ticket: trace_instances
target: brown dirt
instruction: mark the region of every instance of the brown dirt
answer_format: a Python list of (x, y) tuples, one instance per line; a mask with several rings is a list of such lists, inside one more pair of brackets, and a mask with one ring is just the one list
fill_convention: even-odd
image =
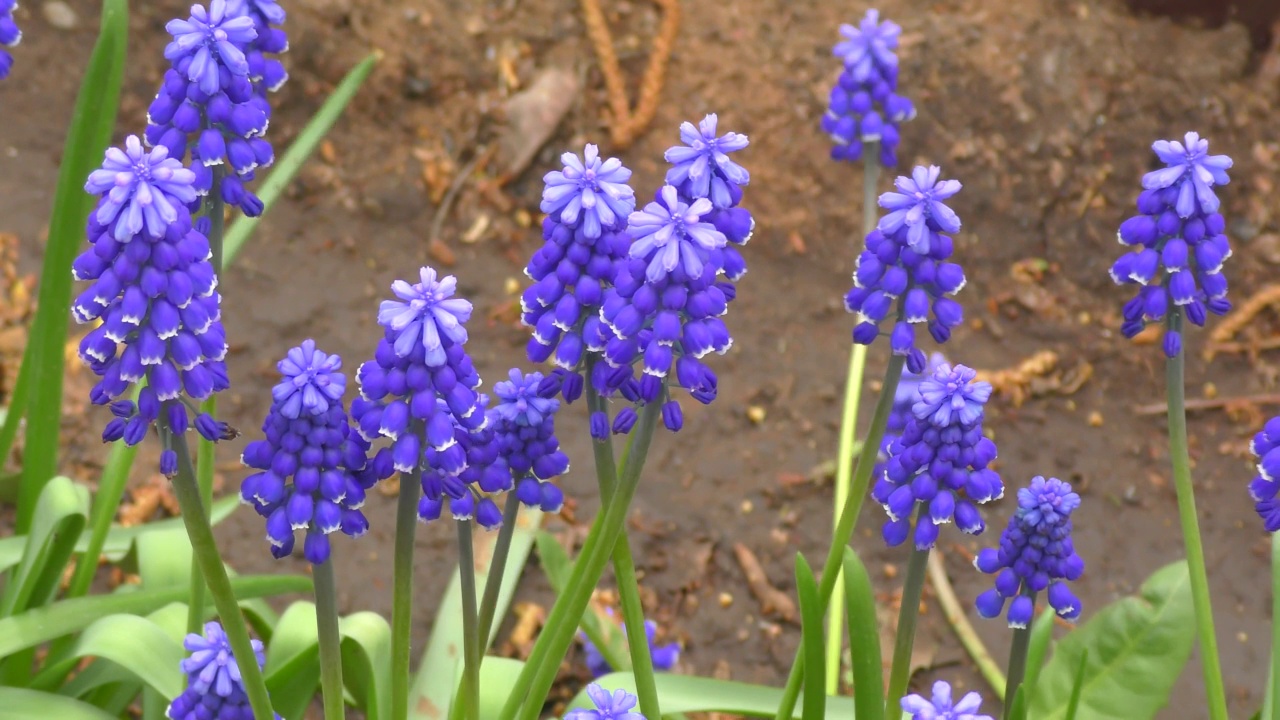
[[(1274, 277), (1280, 214), (1272, 187), (1280, 146), (1272, 140), (1277, 92), (1274, 57), (1250, 48), (1250, 29), (1234, 22), (1215, 28), (1130, 13), (1120, 0), (1007, 0), (885, 0), (881, 11), (904, 26), (901, 81), (921, 113), (904, 131), (903, 164), (937, 163), (966, 186), (953, 205), (966, 222), (956, 248), (972, 279), (962, 296), (970, 321), (946, 349), (954, 360), (994, 371), (1049, 349), (1068, 370), (1087, 362), (1095, 373), (1075, 394), (999, 400), (990, 413), (1006, 483), (1016, 488), (1038, 473), (1075, 481), (1087, 503), (1076, 521), (1080, 552), (1090, 565), (1078, 588), (1091, 613), (1182, 553), (1161, 418), (1132, 412), (1163, 397), (1160, 350), (1118, 338), (1118, 306), (1127, 296), (1107, 279), (1116, 225), (1130, 212), (1152, 140), (1196, 129), (1236, 160), (1232, 184), (1222, 192), (1237, 252), (1229, 267), (1235, 298), (1244, 299)], [(287, 347), (311, 335), (354, 367), (377, 340), (372, 313), (390, 281), (447, 256), (477, 311), (471, 346), (482, 374), (491, 379), (523, 360), (524, 331), (512, 323), (509, 286), (539, 238), (523, 221), (536, 212), (541, 176), (561, 150), (607, 139), (603, 85), (574, 0), (381, 0), (288, 1), (292, 80), (280, 96), (271, 138), (283, 147), (349, 67), (376, 45), (387, 57), (334, 133), (326, 153), (311, 162), (226, 279), (225, 319), (233, 347), (227, 417), (251, 435), (266, 407), (273, 362)], [(826, 160), (827, 140), (815, 129), (835, 67), (828, 51), (837, 23), (861, 15), (862, 5), (738, 0), (726, 3), (688, 2), (656, 120), (624, 155), (642, 197), (656, 185), (678, 122), (718, 111), (723, 126), (749, 134), (754, 142), (742, 159), (754, 175), (745, 200), (760, 222), (747, 256), (752, 267), (728, 320), (737, 342), (717, 364), (722, 396), (711, 408), (691, 408), (684, 432), (658, 440), (635, 508), (635, 545), (655, 619), (685, 643), (684, 671), (780, 684), (795, 647), (798, 629), (763, 617), (730, 550), (739, 541), (756, 553), (773, 583), (787, 591), (794, 552), (819, 561), (829, 532), (830, 488), (794, 481), (833, 455), (851, 322), (840, 308), (860, 224), (858, 170)], [(1233, 717), (1257, 708), (1267, 659), (1267, 544), (1244, 488), (1252, 472), (1238, 450), (1262, 415), (1205, 411), (1190, 418), (1200, 509)], [(56, 31), (26, 2), (16, 71), (0, 90), (0, 229), (22, 238), (27, 269), (35, 265), (78, 74), (92, 42), (93, 2), (73, 0), (80, 29)], [(499, 192), (466, 183), (432, 253), (426, 244), (440, 191), (497, 136), (494, 111), (510, 90), (551, 65), (573, 71), (585, 89), (530, 168)], [(344, 609), (388, 612), (392, 499), (375, 494), (367, 505), (374, 528), (366, 539), (338, 545)], [(135, 13), (121, 132), (138, 130), (162, 68), (163, 22), (182, 5), (171, 1)], [(1204, 333), (1192, 333), (1188, 388), (1194, 398), (1210, 380), (1223, 397), (1274, 391), (1275, 353), (1199, 360)], [(445, 527), (420, 531), (416, 640), (421, 647), (452, 560), (453, 544)], [(637, 0), (607, 4), (623, 68), (635, 84), (660, 17), (654, 5)], [(257, 518), (242, 513), (220, 530), (230, 560), (243, 571), (302, 570), (302, 563), (270, 561)], [(578, 469), (564, 484), (585, 518), (596, 505), (581, 411), (573, 407), (561, 433)], [(921, 641), (939, 644), (934, 673), (980, 686), (936, 608), (929, 607)], [(880, 509), (868, 507), (854, 544), (890, 591), (887, 566), (903, 564), (904, 554), (880, 546)], [(954, 551), (947, 562), (961, 598), (968, 602), (985, 584)], [(1203, 707), (1200, 674), (1193, 664), (1174, 693), (1172, 708)], [(1042, 280), (1021, 283), (1010, 269), (1030, 257), (1047, 260)], [(1001, 626), (977, 622), (997, 658), (1007, 653), (1009, 634)], [(522, 596), (547, 603), (546, 584), (535, 569), (526, 575)], [(990, 525), (1000, 528), (1012, 503), (1006, 500), (990, 513)], [(885, 359), (878, 348), (867, 374), (877, 378)], [(488, 224), (473, 243), (461, 240), (479, 222)], [(222, 461), (233, 463), (240, 443), (224, 448)], [(1163, 718), (1202, 717), (1176, 708)]]

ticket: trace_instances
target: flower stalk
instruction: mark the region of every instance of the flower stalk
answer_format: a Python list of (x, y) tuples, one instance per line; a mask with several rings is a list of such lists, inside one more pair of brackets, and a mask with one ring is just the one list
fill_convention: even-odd
[(336, 584), (332, 555), (326, 562), (313, 565), (314, 592), (321, 670), (321, 685), (325, 720), (344, 720), (344, 696)]
[[(397, 506), (393, 564), (393, 590), (391, 672), (392, 720), (408, 720), (413, 590), (413, 561), (418, 502), (421, 484), (422, 467), (419, 462), (410, 472), (400, 474)], [(411, 425), (410, 432), (420, 437), (424, 435), (423, 422), (415, 420)]]
[(464, 662), (463, 667), (463, 691), (458, 701), (463, 707), (466, 720), (478, 720), (480, 691), (479, 683), (480, 647), (473, 541), (471, 523), (465, 520), (456, 522), (459, 551), (460, 576), (462, 593)]
[[(1032, 623), (1027, 623), (1019, 627), (1015, 627), (1006, 674), (1004, 720), (1013, 720), (1014, 700), (1017, 696), (1018, 690), (1026, 676), (1026, 669), (1032, 631)], [(1035, 606), (1036, 592), (1026, 589), (1023, 594), (1031, 599), (1031, 607)]]
[[(895, 643), (887, 694), (886, 715), (891, 716), (906, 691), (911, 673), (911, 658), (924, 582), (931, 548), (914, 547), (911, 553), (906, 570), (895, 636)], [(917, 523), (930, 522), (926, 506), (922, 504), (917, 514)]]

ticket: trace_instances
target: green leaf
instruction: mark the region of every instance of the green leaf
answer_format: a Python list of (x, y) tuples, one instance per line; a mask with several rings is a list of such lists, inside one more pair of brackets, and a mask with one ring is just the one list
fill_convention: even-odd
[[(115, 442), (112, 446), (95, 494), (89, 521), (90, 529), (78, 562), (67, 591), (66, 597), (81, 597), (89, 591), (98, 566), (98, 560), (105, 546), (115, 516), (123, 496), (130, 470), (139, 449), (138, 445), (130, 446), (122, 442)], [(131, 398), (136, 401), (141, 386), (137, 386)]]
[(94, 657), (114, 663), (167, 698), (175, 698), (183, 690), (183, 679), (179, 664), (185, 655), (183, 648), (162, 628), (148, 619), (134, 615), (121, 614), (105, 617), (87, 627), (76, 644), (72, 654), (74, 658)]
[(355, 701), (356, 707), (364, 712), (367, 720), (389, 720), (391, 692), (390, 683), (390, 662), (391, 630), (387, 620), (374, 612), (359, 612), (340, 619), (339, 627), (342, 638), (342, 654), (344, 682)]
[(869, 575), (864, 565), (852, 548), (846, 547), (843, 562), (849, 644), (852, 659), (854, 702), (857, 717), (863, 720), (883, 720), (885, 706), (884, 699), (883, 670), (875, 600)]
[[(461, 669), (462, 625), (457, 621), (462, 615), (461, 575), (456, 567), (436, 614), (436, 618), (410, 692), (410, 717), (428, 720), (440, 720), (448, 717)], [(523, 509), (517, 517), (517, 526), (513, 534), (495, 611), (490, 643), (499, 630), (533, 546), (543, 515), (540, 511)], [(476, 593), (482, 596), (488, 580), (487, 570), (490, 565), (496, 534), (485, 534), (477, 537), (474, 550), (476, 571)], [(499, 658), (485, 657), (481, 668), (485, 670)], [(486, 687), (483, 695), (489, 695), (490, 691)]]
[[(774, 718), (782, 698), (782, 690), (778, 688), (700, 677), (659, 673), (655, 677), (664, 713), (718, 712), (753, 717)], [(853, 704), (848, 697), (826, 696), (825, 715), (828, 720), (854, 720)], [(613, 673), (595, 681), (610, 690), (621, 688), (634, 694), (636, 688), (631, 673)], [(571, 708), (592, 707), (584, 689), (570, 704)], [(496, 710), (487, 712), (483, 702), (497, 693), (486, 690), (482, 703), (482, 717), (496, 717)], [(500, 705), (505, 698), (504, 694), (489, 701)], [(509, 686), (498, 685), (499, 677), (493, 678), (495, 684), (482, 686), (504, 688)], [(489, 660), (483, 669), (489, 671)], [(513, 668), (507, 667), (504, 671), (511, 672)], [(803, 717), (797, 713), (794, 718)]]
[(240, 251), (268, 209), (296, 175), (344, 110), (382, 56), (381, 52), (374, 51), (348, 73), (294, 141), (282, 157), (275, 162), (273, 169), (257, 191), (257, 195), (264, 205), (262, 216), (256, 218), (240, 217), (228, 229), (224, 237), (224, 263), (229, 265)]
[(91, 705), (64, 696), (40, 692), (23, 688), (9, 687), (0, 687), (0, 708), (4, 709), (4, 720), (49, 720), (53, 718), (60, 720), (115, 720), (112, 715)]
[(1027, 720), (1027, 686), (1024, 684), (1018, 687), (1012, 700), (1009, 710), (1008, 716), (1009, 720)]
[[(630, 670), (632, 666), (625, 634), (615, 621), (593, 604), (579, 622), (585, 635), (600, 652), (610, 667), (620, 671)], [(539, 531), (536, 535), (536, 545), (540, 563), (556, 595), (562, 592), (572, 570), (572, 561), (564, 548), (553, 535), (545, 531)]]
[(1073, 682), (1072, 689), (1066, 712), (1066, 720), (1073, 720), (1077, 717), (1088, 659), (1088, 652), (1086, 651), (1081, 656), (1079, 664)]
[(1094, 617), (1061, 640), (1049, 662), (1041, 673), (1029, 715), (1037, 720), (1056, 720), (1067, 717), (1073, 686), (1083, 656), (1089, 658), (1082, 670), (1078, 717), (1093, 720), (1140, 720), (1151, 717), (1167, 703), (1168, 697), (1190, 655), (1195, 640), (1193, 608), (1186, 562), (1180, 561), (1158, 570), (1142, 586), (1139, 597), (1126, 597), (1102, 609)]
[(1052, 643), (1052, 633), (1054, 620), (1056, 613), (1050, 608), (1046, 608), (1041, 613), (1032, 626), (1025, 675), (1022, 686), (1026, 688), (1026, 696), (1029, 701), (1035, 697), (1035, 691), (1049, 648)]
[(45, 605), (53, 596), (85, 523), (88, 506), (88, 490), (68, 478), (59, 476), (44, 486), (34, 509), (28, 542), (20, 563), (9, 580), (0, 599), (0, 616), (10, 616), (33, 607)]
[[(160, 531), (171, 528), (183, 529), (182, 518), (171, 518), (137, 526), (125, 527), (112, 524), (100, 553), (113, 562), (121, 559), (133, 548), (136, 538), (147, 533)], [(0, 539), (0, 571), (7, 570), (20, 562), (28, 544), (26, 534)], [(216, 525), (231, 515), (241, 504), (238, 496), (230, 496), (215, 503), (212, 509), (212, 523)], [(89, 539), (82, 534), (76, 545), (74, 553), (83, 554), (87, 551)]]
[[(125, 590), (110, 594), (68, 599), (28, 610), (20, 614), (0, 619), (0, 657), (7, 657), (17, 652), (81, 630), (101, 618), (120, 613), (144, 614), (185, 599), (188, 591), (184, 586), (159, 590)], [(264, 575), (232, 578), (231, 583), (234, 592), (240, 600), (289, 593), (312, 592), (311, 579), (302, 576)]]
[(85, 221), (97, 200), (82, 189), (86, 178), (100, 164), (114, 128), (125, 63), (128, 29), (128, 0), (104, 0), (100, 31), (72, 113), (71, 125), (64, 144), (43, 262), (35, 317), (32, 324), (24, 365), (30, 364), (30, 395), (26, 408), (27, 423), (16, 531), (25, 534), (31, 526), (33, 510), (43, 488), (56, 474), (60, 437), (64, 359), (73, 278), (69, 268), (83, 240)]
[(302, 717), (319, 687), (320, 663), (318, 649), (318, 637), (314, 603), (299, 601), (290, 605), (282, 615), (267, 649), (267, 663), (265, 669), (265, 679), (275, 710), (287, 720), (296, 720)]
[(825, 702), (825, 649), (823, 639), (823, 610), (816, 581), (811, 569), (801, 553), (797, 553), (795, 561), (795, 573), (799, 600), (803, 646), (805, 654), (804, 671), (805, 675), (802, 700), (803, 717), (809, 720), (815, 718), (822, 720), (824, 716)]

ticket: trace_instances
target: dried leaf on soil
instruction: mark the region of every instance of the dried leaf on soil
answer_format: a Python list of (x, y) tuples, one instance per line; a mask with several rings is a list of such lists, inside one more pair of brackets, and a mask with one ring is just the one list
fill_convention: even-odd
[(512, 96), (505, 104), (506, 127), (499, 139), (501, 154), (499, 166), (504, 177), (513, 178), (520, 174), (550, 137), (581, 92), (577, 76), (569, 70), (551, 66), (541, 71), (526, 89)]

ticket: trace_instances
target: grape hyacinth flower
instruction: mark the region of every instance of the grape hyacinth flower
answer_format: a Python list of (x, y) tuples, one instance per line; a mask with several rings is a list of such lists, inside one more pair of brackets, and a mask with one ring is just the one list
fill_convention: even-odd
[[(647, 643), (653, 667), (656, 671), (670, 671), (679, 660), (680, 650), (680, 643), (674, 642), (663, 645), (655, 645), (655, 638), (658, 624), (650, 620), (645, 620), (644, 625)], [(594, 678), (599, 678), (612, 672), (613, 669), (595, 644), (582, 635), (585, 660), (588, 669)], [(608, 609), (608, 615), (613, 616), (612, 609)], [(625, 637), (625, 625), (622, 629)]]
[[(17, 8), (17, 0), (0, 0), (0, 48), (12, 48), (20, 43), (22, 34), (12, 16), (13, 10)], [(0, 49), (0, 80), (4, 79), (9, 75), (13, 61), (12, 55), (5, 50)]]
[(902, 373), (887, 420), (885, 433), (877, 457), (877, 466), (873, 469), (872, 477), (880, 477), (883, 473), (885, 460), (887, 459), (889, 448), (896, 439), (900, 437), (908, 422), (913, 418), (912, 408), (920, 399), (920, 384), (924, 379), (933, 375), (935, 371), (948, 361), (942, 353), (934, 352), (930, 356), (923, 372), (917, 373), (906, 370)]
[(998, 474), (987, 466), (997, 457), (996, 444), (982, 435), (983, 408), (993, 390), (988, 382), (974, 381), (976, 372), (963, 365), (952, 366), (944, 363), (919, 384), (919, 399), (912, 408), (912, 417), (897, 440), (890, 445), (885, 470), (872, 489), (872, 497), (883, 505), (889, 517), (882, 530), (887, 545), (896, 546), (905, 541), (911, 529), (911, 513), (920, 502), (927, 505), (915, 527), (914, 544), (919, 551), (932, 548), (936, 541), (940, 525), (954, 521), (963, 533), (978, 535), (986, 527), (976, 506), (1003, 496), (1003, 485)]
[(343, 401), (346, 379), (341, 370), (342, 358), (319, 351), (311, 339), (292, 349), (277, 365), (283, 379), (272, 390), (273, 401), (262, 427), (266, 439), (250, 442), (242, 454), (242, 463), (258, 471), (242, 481), (241, 498), (266, 520), (267, 536), (273, 556), (280, 559), (293, 553), (295, 530), (305, 530), (304, 555), (313, 564), (325, 563), (330, 557), (329, 533), (339, 531), (354, 538), (363, 535), (370, 526), (360, 510), (370, 487), (391, 475), (390, 451), (384, 449), (372, 461), (368, 458), (370, 443), (351, 430)]
[(482, 487), (487, 493), (514, 488), (521, 503), (528, 507), (536, 507), (545, 512), (557, 512), (563, 504), (563, 492), (551, 480), (567, 472), (570, 464), (567, 456), (561, 449), (555, 434), (555, 417), (559, 407), (558, 399), (540, 397), (538, 390), (544, 378), (537, 372), (526, 374), (514, 368), (509, 371), (508, 380), (493, 385), (497, 401), (489, 413), (488, 421), (493, 433), (497, 451), (497, 463), (501, 469), (502, 487)]
[[(274, 160), (274, 150), (265, 137), (272, 111), (262, 89), (267, 82), (283, 83), (283, 67), (268, 76), (256, 74), (262, 71), (258, 24), (251, 9), (272, 4), (250, 0), (211, 0), (207, 8), (193, 4), (189, 20), (172, 20), (165, 28), (174, 36), (164, 54), (174, 65), (165, 74), (160, 91), (148, 109), (148, 125), (145, 136), (149, 145), (165, 145), (172, 157), (183, 160), (190, 148), (196, 188), (201, 196), (213, 191), (226, 203), (240, 208), (248, 217), (262, 214), (262, 202), (244, 185), (254, 179), (256, 169), (269, 166)], [(230, 166), (214, 189), (214, 167)], [(283, 33), (272, 32), (269, 42), (282, 41)]]
[[(166, 428), (181, 436), (192, 423), (201, 435), (212, 441), (235, 436), (226, 425), (201, 412), (192, 421), (182, 395), (198, 402), (229, 386), (224, 360), (228, 345), (220, 319), (220, 301), (206, 233), (208, 220), (193, 224), (186, 204), (195, 199), (194, 174), (160, 147), (146, 152), (137, 136), (128, 137), (124, 149), (108, 148), (102, 168), (91, 173), (84, 190), (102, 196), (86, 227), (90, 247), (72, 262), (73, 277), (93, 283), (74, 300), (72, 310), (77, 323), (98, 323), (79, 343), (79, 356), (100, 379), (89, 394), (94, 405), (110, 405), (114, 417), (102, 431), (105, 443), (121, 439), (135, 446), (162, 415)], [(177, 457), (167, 441), (160, 460), (161, 470), (171, 477), (176, 471)], [(132, 385), (146, 380), (136, 403), (119, 399)]]
[(1071, 535), (1072, 530), (1071, 513), (1080, 505), (1080, 498), (1067, 483), (1058, 479), (1035, 476), (1028, 487), (1017, 492), (1018, 506), (1001, 536), (999, 549), (988, 548), (981, 551), (975, 560), (976, 567), (985, 574), (997, 574), (994, 588), (983, 593), (976, 600), (977, 611), (985, 618), (993, 618), (1002, 613), (1006, 601), (1011, 600), (1007, 616), (1010, 628), (1026, 628), (1034, 615), (1034, 594), (1047, 589), (1049, 603), (1060, 617), (1074, 621), (1081, 613), (1081, 603), (1065, 584), (1078, 579), (1084, 570), (1084, 562), (1075, 552)]
[(596, 709), (583, 709), (571, 710), (564, 716), (564, 720), (645, 720), (645, 716), (638, 712), (633, 712), (638, 702), (637, 697), (621, 689), (610, 692), (597, 683), (592, 683), (587, 686), (587, 692)]
[(830, 93), (827, 111), (821, 121), (821, 126), (834, 142), (830, 157), (836, 160), (858, 161), (862, 158), (866, 143), (879, 143), (878, 163), (886, 167), (896, 167), (901, 124), (914, 118), (916, 111), (911, 101), (897, 92), (898, 72), (898, 59), (895, 53), (902, 28), (895, 23), (880, 20), (878, 10), (869, 9), (857, 28), (848, 24), (841, 25), (840, 32), (844, 39), (833, 47), (833, 54), (842, 60), (844, 68)]
[(522, 294), (522, 322), (534, 330), (526, 348), (529, 359), (537, 364), (552, 358), (559, 369), (545, 379), (544, 395), (561, 394), (568, 403), (580, 397), (583, 387), (583, 370), (588, 353), (601, 353), (607, 338), (599, 317), (599, 310), (612, 279), (617, 258), (625, 256), (631, 239), (625, 234), (626, 220), (635, 207), (634, 192), (626, 183), (632, 173), (615, 158), (600, 160), (596, 145), (586, 145), (583, 160), (571, 153), (563, 154), (564, 169), (546, 174), (542, 209), (549, 213), (543, 224), (544, 245), (535, 252), (524, 272), (535, 282)]
[(912, 694), (902, 698), (900, 704), (902, 711), (910, 716), (912, 720), (993, 720), (991, 716), (979, 714), (982, 699), (978, 692), (972, 691), (966, 694), (957, 702), (953, 702), (952, 687), (945, 681), (939, 680), (933, 684), (931, 698), (926, 698), (918, 694)]
[(1280, 416), (1269, 420), (1251, 441), (1250, 450), (1257, 459), (1257, 475), (1249, 485), (1249, 491), (1255, 503), (1255, 510), (1264, 522), (1267, 532), (1273, 533), (1280, 529), (1280, 502), (1277, 498), (1277, 493), (1280, 487), (1280, 430)]
[(665, 160), (672, 164), (665, 177), (666, 184), (676, 186), (685, 198), (708, 198), (716, 209), (726, 209), (736, 205), (731, 188), (747, 185), (750, 179), (749, 172), (729, 157), (729, 153), (745, 149), (749, 143), (748, 136), (731, 131), (717, 137), (718, 115), (708, 113), (696, 128), (691, 122), (683, 122), (680, 127), (680, 139), (685, 144), (671, 147), (664, 154)]
[[(239, 666), (222, 626), (217, 621), (206, 623), (204, 635), (192, 633), (185, 636), (184, 647), (191, 654), (181, 661), (181, 668), (187, 679), (187, 688), (167, 707), (166, 716), (172, 720), (207, 720), (213, 718), (253, 718), (253, 713), (244, 689)], [(252, 644), (256, 662), (261, 669), (266, 662), (262, 642), (255, 639)]]
[[(1137, 199), (1138, 214), (1122, 223), (1118, 233), (1119, 242), (1135, 249), (1117, 259), (1109, 271), (1116, 284), (1139, 284), (1137, 295), (1124, 305), (1121, 330), (1125, 337), (1134, 337), (1152, 322), (1160, 322), (1184, 314), (1196, 326), (1203, 326), (1209, 313), (1224, 315), (1230, 308), (1227, 281), (1221, 271), (1224, 262), (1232, 253), (1214, 186), (1228, 184), (1232, 159), (1225, 155), (1208, 155), (1208, 141), (1189, 131), (1182, 142), (1159, 140), (1151, 148), (1167, 167), (1147, 173), (1142, 180), (1144, 190)], [(1174, 358), (1181, 352), (1180, 321), (1167, 327), (1163, 347), (1166, 357)]]
[(246, 16), (252, 20), (256, 36), (248, 43), (245, 54), (249, 69), (249, 77), (254, 83), (255, 92), (260, 95), (279, 90), (288, 79), (287, 72), (279, 60), (266, 57), (266, 54), (280, 54), (288, 51), (288, 37), (281, 27), (286, 18), (286, 13), (276, 0), (228, 0), (227, 13), (231, 16)]
[(853, 331), (853, 342), (869, 346), (879, 335), (879, 326), (897, 303), (897, 316), (889, 339), (892, 353), (906, 357), (907, 370), (919, 373), (925, 369), (925, 355), (916, 345), (914, 325), (925, 322), (935, 342), (946, 343), (953, 329), (963, 321), (963, 308), (952, 297), (964, 287), (966, 277), (960, 265), (948, 261), (953, 252), (952, 238), (945, 233), (955, 233), (962, 227), (959, 217), (943, 202), (956, 194), (962, 187), (957, 180), (939, 180), (940, 170), (937, 166), (925, 167), (917, 166), (910, 177), (901, 176), (894, 183), (899, 192), (883, 193), (878, 204), (890, 212), (880, 219), (877, 229), (866, 237), (864, 251), (859, 255), (853, 287), (845, 297), (846, 310), (858, 314), (858, 322)]
[(351, 413), (361, 437), (370, 442), (379, 437), (390, 438), (393, 467), (402, 474), (425, 468), (456, 479), (468, 466), (468, 447), (458, 441), (456, 429), (460, 427), (471, 433), (482, 431), (485, 425), (484, 398), (476, 390), (482, 382), (464, 346), (468, 338), (465, 325), (472, 312), (472, 303), (455, 296), (457, 280), (452, 276), (439, 277), (433, 268), (421, 268), (418, 284), (396, 281), (391, 287), (398, 299), (381, 302), (377, 321), (385, 330), (372, 359), (362, 364), (357, 373), (361, 396), (352, 403)]

